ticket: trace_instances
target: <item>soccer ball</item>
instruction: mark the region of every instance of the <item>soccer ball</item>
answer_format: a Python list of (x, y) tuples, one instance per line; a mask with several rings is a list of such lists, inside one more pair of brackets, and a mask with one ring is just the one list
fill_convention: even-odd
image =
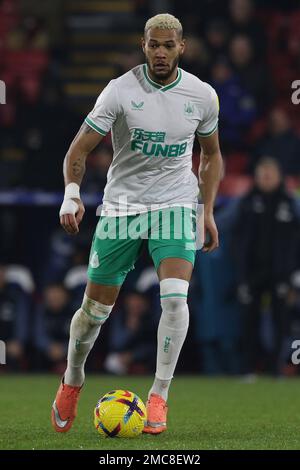
[(115, 390), (105, 394), (98, 402), (94, 411), (94, 425), (101, 436), (106, 437), (121, 437), (130, 438), (138, 436), (142, 431), (146, 422), (147, 418), (145, 405), (137, 395), (129, 391), (121, 390)]

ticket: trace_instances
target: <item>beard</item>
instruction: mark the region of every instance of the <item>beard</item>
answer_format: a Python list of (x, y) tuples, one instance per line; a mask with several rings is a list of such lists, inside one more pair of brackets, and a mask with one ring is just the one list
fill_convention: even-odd
[(170, 67), (167, 67), (165, 71), (155, 71), (155, 69), (151, 67), (149, 60), (146, 57), (146, 62), (148, 67), (150, 70), (153, 77), (158, 81), (167, 80), (173, 73), (175, 69), (178, 65), (180, 57), (180, 55), (178, 55), (173, 61)]

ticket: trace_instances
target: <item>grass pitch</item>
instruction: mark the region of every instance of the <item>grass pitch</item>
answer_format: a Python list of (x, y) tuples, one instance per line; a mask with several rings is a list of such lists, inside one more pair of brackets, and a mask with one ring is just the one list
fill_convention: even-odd
[(53, 432), (50, 422), (50, 410), (59, 382), (59, 377), (43, 375), (22, 375), (18, 376), (2, 375), (0, 379), (0, 449), (44, 449), (149, 450), (156, 450), (249, 449), (300, 449), (300, 379), (285, 379), (279, 380), (263, 378), (252, 384), (242, 383), (238, 378), (208, 378), (184, 376), (176, 376), (170, 389), (168, 431), (158, 436), (142, 435), (135, 439), (101, 438), (93, 427), (93, 410), (97, 401), (104, 393), (117, 388), (135, 391), (145, 402), (148, 390), (152, 383), (152, 377), (87, 376), (86, 383), (81, 396), (78, 415), (72, 429), (66, 435)]

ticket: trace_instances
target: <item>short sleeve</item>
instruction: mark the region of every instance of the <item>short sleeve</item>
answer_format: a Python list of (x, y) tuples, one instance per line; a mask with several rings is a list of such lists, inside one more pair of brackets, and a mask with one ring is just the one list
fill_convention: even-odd
[(96, 131), (105, 136), (110, 130), (113, 124), (117, 118), (119, 105), (118, 104), (116, 86), (113, 79), (103, 90), (99, 96), (92, 111), (88, 115), (85, 119), (85, 122)]
[(214, 133), (218, 126), (219, 104), (218, 96), (213, 88), (209, 86), (209, 95), (207, 101), (207, 106), (205, 111), (203, 120), (200, 122), (196, 131), (197, 135), (201, 137), (208, 137)]

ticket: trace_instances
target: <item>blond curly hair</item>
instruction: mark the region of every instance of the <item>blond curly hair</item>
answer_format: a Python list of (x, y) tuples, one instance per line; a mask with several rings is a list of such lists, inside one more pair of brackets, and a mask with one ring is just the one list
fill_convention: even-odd
[(146, 22), (144, 30), (144, 32), (145, 36), (150, 28), (167, 29), (172, 29), (176, 30), (179, 36), (182, 36), (183, 30), (181, 22), (174, 16), (168, 13), (163, 13), (165, 14), (159, 14), (152, 17)]

